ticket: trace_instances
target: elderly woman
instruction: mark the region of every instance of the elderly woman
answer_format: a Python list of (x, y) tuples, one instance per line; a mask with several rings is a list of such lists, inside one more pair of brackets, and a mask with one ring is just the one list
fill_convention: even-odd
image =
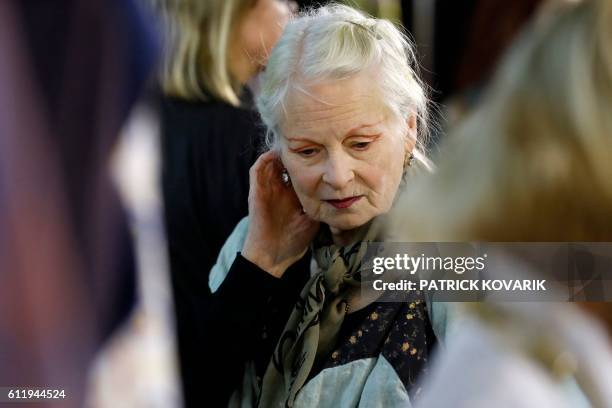
[[(384, 240), (382, 218), (391, 208), (408, 169), (430, 167), (420, 148), (426, 129), (426, 95), (412, 67), (416, 64), (413, 51), (405, 37), (389, 22), (369, 18), (346, 6), (327, 6), (291, 21), (271, 54), (256, 104), (267, 127), (269, 151), (261, 155), (250, 171), (249, 216), (238, 225), (226, 243), (210, 276), (214, 304), (206, 323), (211, 362), (232, 374), (207, 385), (224, 402), (233, 390), (232, 404), (271, 406), (305, 406), (410, 405), (410, 395), (419, 394), (413, 383), (425, 367), (434, 338), (424, 300), (417, 298), (405, 303), (381, 303), (374, 298), (360, 295), (359, 274), (367, 242)], [(438, 315), (436, 327), (443, 327), (443, 315)]]
[[(436, 174), (414, 182), (410, 191), (398, 201), (395, 227), (399, 238), (410, 241), (484, 241), (505, 242), (612, 241), (612, 35), (612, 3), (607, 0), (593, 0), (559, 7), (556, 13), (546, 15), (525, 33), (504, 60), (481, 106), (450, 137)], [(420, 403), (424, 407), (612, 407), (612, 307), (605, 274), (579, 288), (578, 297), (595, 293), (608, 303), (490, 302), (472, 305), (473, 315), (465, 320), (434, 367)], [(544, 265), (518, 251), (501, 254), (506, 278), (543, 278), (554, 281)], [(587, 268), (597, 264), (610, 272), (610, 253), (584, 252), (573, 267), (580, 268), (571, 279), (583, 276)]]

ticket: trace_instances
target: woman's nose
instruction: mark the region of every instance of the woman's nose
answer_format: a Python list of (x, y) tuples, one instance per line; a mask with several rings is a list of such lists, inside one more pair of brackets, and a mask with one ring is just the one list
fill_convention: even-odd
[(325, 165), (325, 169), (322, 180), (336, 190), (341, 190), (349, 184), (354, 178), (354, 173), (352, 168), (350, 165), (350, 159), (339, 154), (330, 156)]

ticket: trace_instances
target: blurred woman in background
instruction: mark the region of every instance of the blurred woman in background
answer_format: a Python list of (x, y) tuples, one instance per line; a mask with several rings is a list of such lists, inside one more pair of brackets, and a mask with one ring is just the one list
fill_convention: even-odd
[[(395, 216), (397, 238), (408, 241), (486, 241), (501, 242), (524, 241), (612, 241), (612, 40), (612, 2), (602, 0), (573, 5), (533, 25), (505, 59), (482, 103), (449, 140), (437, 173), (416, 183), (399, 202)], [(609, 334), (612, 330), (612, 303), (580, 305), (552, 303), (518, 303), (478, 304), (471, 322), (463, 322), (463, 328), (438, 363), (422, 401), (422, 407), (459, 407), (504, 406), (543, 407), (612, 406), (612, 351)], [(543, 274), (538, 270), (530, 270), (529, 262), (518, 254), (508, 254), (508, 267), (515, 273)]]
[(246, 85), (264, 67), (269, 52), (278, 39), (291, 13), (289, 2), (274, 0), (154, 0), (155, 5), (167, 29), (167, 50), (161, 78), (162, 99), (161, 114), (163, 153), (163, 188), (166, 227), (177, 316), (180, 361), (188, 406), (202, 406), (207, 397), (200, 394), (195, 383), (204, 364), (198, 345), (203, 334), (198, 323), (209, 296), (208, 273), (223, 243), (237, 222), (247, 214), (248, 172), (256, 157), (258, 144), (263, 140), (260, 123), (252, 105), (252, 97)]

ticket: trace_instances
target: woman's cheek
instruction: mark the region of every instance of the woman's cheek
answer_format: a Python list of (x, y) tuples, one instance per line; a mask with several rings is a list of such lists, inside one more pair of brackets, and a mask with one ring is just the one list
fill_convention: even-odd
[(292, 184), (300, 201), (303, 206), (309, 206), (316, 202), (319, 198), (317, 195), (318, 177), (313, 171), (307, 168), (301, 167), (299, 168), (288, 169), (289, 173), (294, 175), (291, 178)]
[(373, 168), (364, 175), (363, 179), (371, 193), (372, 203), (379, 211), (384, 212), (389, 210), (390, 208), (397, 190), (401, 176), (396, 177), (395, 172), (390, 172), (388, 168), (384, 169), (378, 168)]
[(384, 170), (376, 166), (367, 166), (367, 168), (362, 169), (361, 174), (361, 178), (367, 189), (372, 191), (377, 195), (383, 192), (383, 188), (382, 188), (385, 184), (386, 175)]

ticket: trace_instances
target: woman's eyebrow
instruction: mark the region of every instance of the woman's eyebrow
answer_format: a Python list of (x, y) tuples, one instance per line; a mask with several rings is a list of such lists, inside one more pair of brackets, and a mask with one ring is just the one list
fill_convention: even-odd
[[(384, 118), (372, 123), (362, 124), (355, 127), (349, 130), (344, 137), (347, 137), (352, 135), (359, 130), (373, 127), (378, 125), (383, 122), (384, 122)], [(290, 142), (302, 142), (315, 143), (312, 139), (299, 137), (286, 137), (286, 140)]]
[(306, 138), (292, 137), (286, 137), (286, 140), (292, 142), (302, 142), (315, 143), (310, 139)]
[(385, 120), (383, 119), (380, 120), (374, 123), (368, 124), (364, 124), (357, 126), (354, 128), (353, 128), (346, 133), (347, 137), (349, 135), (351, 135), (357, 131), (362, 129), (367, 128), (373, 127), (383, 122)]

